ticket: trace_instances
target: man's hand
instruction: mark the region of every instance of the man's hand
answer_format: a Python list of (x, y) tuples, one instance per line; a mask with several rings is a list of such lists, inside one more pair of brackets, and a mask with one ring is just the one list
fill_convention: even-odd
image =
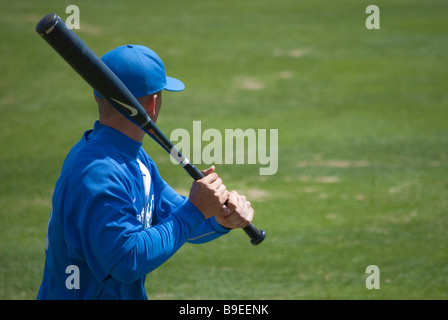
[(214, 171), (215, 167), (213, 166), (208, 169), (201, 172), (206, 176), (199, 180), (193, 182), (193, 184), (190, 190), (189, 201), (200, 210), (206, 219), (216, 215), (217, 213), (221, 213), (225, 208), (224, 205), (229, 197), (229, 193), (222, 181)]
[(227, 203), (223, 210), (221, 210), (221, 213), (216, 215), (215, 218), (218, 223), (223, 226), (230, 229), (239, 228), (243, 228), (250, 224), (253, 218), (254, 212), (249, 201), (247, 201), (245, 195), (240, 195), (235, 191), (230, 191)]

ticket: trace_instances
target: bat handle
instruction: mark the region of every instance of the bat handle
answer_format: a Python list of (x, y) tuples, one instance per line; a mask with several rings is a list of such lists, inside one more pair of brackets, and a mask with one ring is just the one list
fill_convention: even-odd
[[(249, 225), (243, 228), (243, 229), (250, 238), (251, 240), (251, 244), (255, 246), (259, 244), (264, 240), (266, 236), (266, 232), (264, 230), (260, 230), (257, 228), (251, 223)], [(192, 163), (188, 162), (184, 167), (184, 168), (190, 175), (194, 180), (198, 180), (204, 177), (204, 176), (201, 171), (195, 167)]]

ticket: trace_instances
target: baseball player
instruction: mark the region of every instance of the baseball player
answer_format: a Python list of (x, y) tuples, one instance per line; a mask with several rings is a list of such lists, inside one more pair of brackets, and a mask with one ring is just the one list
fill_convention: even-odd
[[(224, 235), (232, 229), (246, 227), (252, 220), (254, 212), (249, 201), (235, 191), (228, 191), (213, 166), (203, 172), (206, 177), (193, 183), (188, 198), (178, 194), (162, 179), (154, 162), (142, 147), (144, 132), (136, 125), (128, 120), (96, 92), (94, 96), (99, 109), (99, 120), (95, 122), (93, 130), (86, 131), (79, 142), (71, 149), (64, 162), (54, 190), (45, 246), (46, 257), (43, 278), (37, 297), (39, 299), (148, 299), (144, 287), (146, 275), (169, 259), (184, 243), (205, 243)], [(138, 99), (152, 120), (156, 122), (162, 103), (162, 90), (181, 91), (186, 87), (181, 81), (166, 76), (164, 66), (158, 55), (147, 47), (136, 45), (119, 46), (101, 58)]]

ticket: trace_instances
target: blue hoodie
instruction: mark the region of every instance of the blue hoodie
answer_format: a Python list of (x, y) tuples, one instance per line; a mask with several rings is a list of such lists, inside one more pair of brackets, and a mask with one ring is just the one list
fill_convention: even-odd
[(87, 131), (82, 138), (72, 149), (65, 160), (54, 191), (46, 239), (45, 250), (46, 256), (43, 278), (37, 299), (148, 299), (144, 287), (146, 275), (169, 259), (185, 242), (202, 243), (210, 241), (230, 231), (211, 218), (206, 220), (200, 211), (185, 197), (179, 195), (162, 179), (153, 160), (144, 151), (141, 144), (112, 128), (96, 122), (93, 130)]

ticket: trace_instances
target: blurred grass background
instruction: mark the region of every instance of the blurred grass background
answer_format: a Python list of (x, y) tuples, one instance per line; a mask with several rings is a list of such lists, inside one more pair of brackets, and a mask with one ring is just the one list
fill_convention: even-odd
[[(447, 2), (442, 0), (338, 1), (257, 0), (237, 1), (48, 1), (0, 0), (0, 53), (0, 299), (35, 299), (43, 272), (45, 235), (53, 188), (66, 153), (98, 117), (90, 88), (34, 31), (37, 22), (48, 12), (57, 12), (64, 21), (69, 16), (64, 9), (74, 3), (80, 8), (80, 29), (75, 32), (100, 56), (117, 46), (130, 43), (147, 45), (163, 58), (168, 75), (182, 79), (188, 88), (182, 93), (164, 93), (164, 104), (158, 124), (167, 135), (176, 128), (192, 129), (192, 120), (202, 120), (202, 129), (279, 129), (278, 173), (271, 176), (259, 176), (259, 165), (218, 165), (218, 171), (228, 187), (246, 193), (256, 211), (254, 224), (268, 232), (268, 239), (258, 247), (251, 247), (243, 231), (235, 231), (226, 237), (205, 245), (186, 245), (170, 260), (146, 278), (149, 299), (448, 299), (447, 211), (448, 207), (448, 82), (447, 61), (448, 39)], [(172, 164), (167, 154), (147, 137), (143, 145), (157, 163), (164, 179), (181, 192), (188, 192), (192, 180), (181, 168)], [(365, 9), (370, 3), (380, 7), (381, 30), (367, 30)], [(367, 265), (378, 265), (381, 271), (379, 291), (365, 288)], [(201, 170), (207, 165), (196, 163)]]

